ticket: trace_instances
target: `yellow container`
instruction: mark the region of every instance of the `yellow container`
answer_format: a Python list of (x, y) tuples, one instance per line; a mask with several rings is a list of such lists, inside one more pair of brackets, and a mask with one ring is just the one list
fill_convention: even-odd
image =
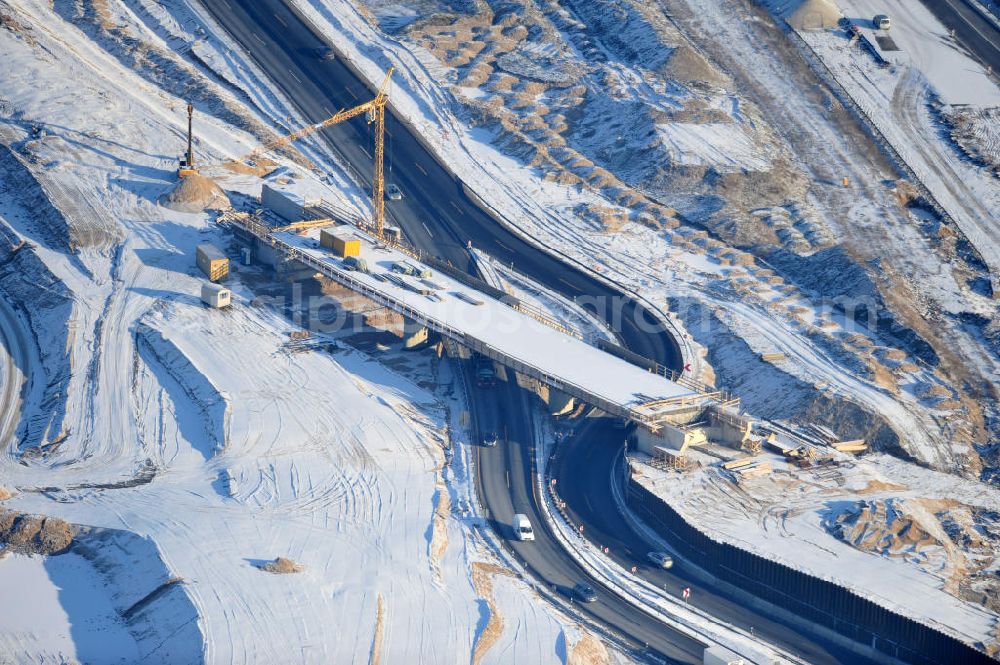
[(216, 282), (226, 277), (229, 271), (229, 260), (216, 246), (204, 242), (197, 247), (196, 257), (198, 266), (211, 282)]
[(320, 242), (322, 246), (330, 249), (339, 256), (343, 258), (360, 255), (361, 243), (359, 239), (352, 237), (342, 237), (341, 235), (322, 230), (320, 236)]

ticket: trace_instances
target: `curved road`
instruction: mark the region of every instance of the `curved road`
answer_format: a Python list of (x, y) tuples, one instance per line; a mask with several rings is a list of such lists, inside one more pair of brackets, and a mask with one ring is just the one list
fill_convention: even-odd
[[(386, 122), (387, 179), (400, 186), (405, 199), (386, 203), (387, 215), (401, 227), (412, 245), (466, 270), (470, 260), (465, 245), (469, 241), (501, 261), (515, 267), (549, 289), (571, 298), (584, 294), (603, 297), (609, 304), (619, 303), (622, 308), (622, 318), (634, 324), (622, 332), (631, 349), (678, 371), (682, 365), (679, 346), (665, 329), (648, 335), (633, 323), (642, 316), (654, 321), (642, 306), (589, 275), (560, 261), (557, 257), (526, 242), (497, 223), (465, 195), (460, 185), (416, 139), (388, 108)], [(250, 56), (309, 122), (320, 122), (342, 108), (349, 108), (372, 98), (366, 83), (357, 77), (340, 59), (324, 60), (315, 54), (330, 46), (313, 31), (300, 15), (280, 0), (199, 0)], [(365, 119), (360, 117), (323, 130), (320, 135), (335, 154), (352, 167), (358, 181), (371, 188), (373, 139)]]
[[(631, 639), (636, 649), (649, 648), (674, 662), (701, 663), (704, 645), (664, 626), (657, 620), (643, 613), (614, 593), (603, 588), (571, 557), (567, 557), (559, 540), (552, 533), (540, 510), (533, 470), (534, 442), (531, 414), (536, 411), (525, 400), (536, 398), (512, 383), (498, 382), (494, 389), (470, 389), (476, 431), (498, 431), (500, 442), (494, 447), (477, 446), (473, 455), (477, 469), (476, 482), (484, 509), (495, 531), (506, 540), (507, 547), (535, 578), (570, 601), (568, 590), (576, 583), (587, 580), (597, 591), (598, 601), (588, 604), (575, 603), (579, 609)], [(510, 526), (514, 513), (527, 514), (537, 537), (532, 543), (513, 540)], [(474, 370), (471, 362), (465, 362), (466, 385), (473, 386)]]
[(679, 562), (667, 572), (649, 564), (646, 554), (659, 548), (637, 533), (619, 514), (616, 504), (611, 498), (614, 483), (619, 491), (624, 491), (622, 463), (624, 432), (615, 428), (607, 418), (588, 420), (561, 444), (551, 470), (573, 523), (586, 524), (585, 535), (592, 543), (609, 548), (611, 558), (625, 568), (637, 567), (639, 576), (653, 583), (675, 597), (680, 597), (683, 588), (691, 587), (691, 603), (715, 617), (725, 620), (745, 630), (753, 629), (756, 635), (817, 665), (842, 662), (865, 663), (870, 661), (831, 643), (805, 636), (794, 626), (756, 613), (750, 614), (739, 599), (705, 586), (701, 578), (686, 571), (687, 563)]

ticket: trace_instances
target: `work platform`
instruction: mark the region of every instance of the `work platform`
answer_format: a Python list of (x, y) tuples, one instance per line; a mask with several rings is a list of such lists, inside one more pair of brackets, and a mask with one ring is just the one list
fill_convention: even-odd
[[(403, 248), (385, 244), (359, 228), (350, 225), (351, 233), (361, 240), (361, 254), (369, 272), (348, 269), (343, 260), (319, 244), (320, 228), (298, 231), (273, 229), (252, 216), (230, 213), (222, 221), (279, 253), (445, 337), (514, 370), (617, 417), (633, 420), (655, 431), (674, 414), (706, 408), (727, 401), (722, 393), (703, 390), (691, 381), (678, 382), (620, 359), (558, 329), (558, 324), (524, 311), (426, 266)], [(394, 265), (407, 262), (419, 272), (433, 271), (433, 277), (408, 276), (392, 270)]]

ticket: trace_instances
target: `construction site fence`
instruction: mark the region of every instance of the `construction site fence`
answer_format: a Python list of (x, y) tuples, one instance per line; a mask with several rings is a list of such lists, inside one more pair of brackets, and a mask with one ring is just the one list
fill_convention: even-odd
[(990, 657), (958, 639), (933, 628), (889, 610), (843, 587), (731, 545), (716, 541), (689, 523), (666, 503), (631, 477), (627, 489), (627, 501), (630, 509), (676, 549), (680, 555), (714, 577), (733, 585), (755, 597), (781, 608), (806, 621), (828, 628), (851, 640), (908, 663), (927, 665), (952, 663), (997, 665)]

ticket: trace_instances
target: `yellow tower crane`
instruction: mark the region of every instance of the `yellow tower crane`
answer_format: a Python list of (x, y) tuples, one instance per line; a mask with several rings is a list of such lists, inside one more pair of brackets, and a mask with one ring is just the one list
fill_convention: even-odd
[(305, 127), (292, 133), (264, 144), (242, 158), (232, 161), (237, 162), (252, 161), (264, 154), (292, 143), (315, 132), (366, 113), (369, 124), (375, 124), (375, 145), (373, 185), (372, 189), (373, 221), (374, 231), (379, 239), (384, 239), (385, 212), (384, 203), (384, 141), (385, 107), (388, 101), (388, 86), (395, 67), (390, 66), (375, 97), (371, 100), (347, 110), (342, 110), (322, 122)]

